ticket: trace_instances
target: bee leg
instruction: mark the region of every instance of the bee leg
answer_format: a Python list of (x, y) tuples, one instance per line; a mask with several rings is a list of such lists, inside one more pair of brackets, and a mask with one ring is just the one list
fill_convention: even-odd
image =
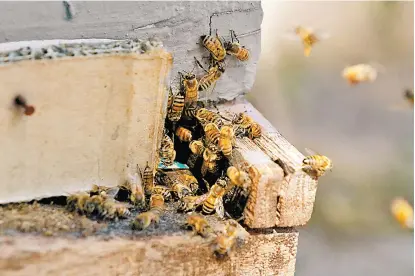
[(195, 56), (194, 58), (198, 66), (202, 69), (207, 73), (209, 72), (203, 67), (203, 66), (200, 62)]

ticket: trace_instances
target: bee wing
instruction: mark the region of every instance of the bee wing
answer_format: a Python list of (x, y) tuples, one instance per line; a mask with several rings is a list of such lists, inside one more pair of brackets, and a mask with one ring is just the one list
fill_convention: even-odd
[(321, 30), (317, 30), (313, 31), (314, 35), (320, 40), (326, 40), (330, 38), (331, 38), (331, 34), (329, 32)]
[(300, 40), (299, 36), (292, 31), (288, 31), (279, 36), (282, 40), (287, 41), (298, 41)]
[(377, 62), (372, 61), (367, 64), (374, 68), (377, 72), (382, 73), (386, 73), (387, 71), (385, 66)]
[(309, 155), (321, 155), (319, 153), (309, 148), (305, 148), (306, 153)]
[(225, 209), (224, 209), (222, 197), (219, 198), (218, 197), (215, 203), (215, 210), (218, 216), (222, 219), (224, 219), (225, 213)]
[(106, 193), (108, 197), (113, 198), (116, 196), (119, 190), (119, 187), (110, 187), (112, 188), (107, 188), (109, 189), (105, 190), (105, 194)]

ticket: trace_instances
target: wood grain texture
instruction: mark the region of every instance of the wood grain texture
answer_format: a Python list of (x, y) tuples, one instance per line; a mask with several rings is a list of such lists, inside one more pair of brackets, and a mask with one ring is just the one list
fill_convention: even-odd
[(285, 166), (285, 170), (287, 174), (278, 186), (277, 196), (273, 192), (268, 202), (262, 202), (261, 204), (272, 206), (276, 206), (276, 202), (278, 202), (276, 225), (280, 227), (289, 227), (305, 225), (311, 217), (317, 189), (317, 181), (312, 179), (309, 175), (302, 171), (295, 169), (300, 167), (305, 156), (302, 154), (290, 143), (262, 116), (260, 112), (253, 107), (246, 99), (242, 97), (216, 106), (223, 116), (230, 118), (233, 113), (245, 112), (261, 125), (262, 129), (262, 137), (252, 141), (252, 143), (262, 150), (263, 153), (267, 155), (270, 162), (280, 159)]
[(265, 154), (249, 139), (245, 137), (236, 141), (236, 147), (233, 152), (233, 156), (231, 160), (231, 164), (239, 169), (247, 172), (251, 172), (250, 176), (252, 181), (250, 193), (244, 211), (244, 223), (251, 228), (263, 228), (274, 227), (277, 223), (277, 200), (278, 192), (281, 188), (283, 177), (283, 172), (281, 168), (269, 159), (269, 157)]
[[(136, 54), (65, 58), (53, 60), (24, 61), (0, 66), (0, 123), (0, 151), (3, 159), (0, 163), (0, 203), (29, 200), (36, 198), (61, 195), (82, 190), (89, 190), (94, 183), (107, 186), (115, 186), (125, 181), (126, 173), (135, 171), (137, 165), (144, 167), (147, 161), (155, 165), (158, 161), (156, 151), (159, 146), (164, 120), (162, 110), (166, 109), (167, 95), (165, 89), (165, 81), (170, 69), (172, 61), (171, 55), (163, 50), (139, 55)], [(13, 106), (13, 99), (17, 93), (24, 94), (29, 104), (35, 105), (36, 111), (32, 116), (25, 116)]]
[(247, 241), (241, 248), (237, 249), (231, 257), (223, 260), (218, 260), (214, 257), (210, 248), (202, 238), (187, 236), (158, 236), (146, 239), (132, 240), (114, 238), (107, 241), (95, 238), (77, 239), (71, 240), (60, 238), (44, 238), (29, 236), (16, 238), (8, 237), (0, 237), (1, 250), (0, 255), (0, 269), (2, 276), (33, 275), (45, 276), (50, 275), (108, 275), (176, 275), (180, 276), (195, 275), (239, 275), (254, 276), (258, 275), (293, 276), (295, 269), (295, 261), (298, 239), (298, 232), (291, 229), (264, 234), (258, 233), (250, 235)]

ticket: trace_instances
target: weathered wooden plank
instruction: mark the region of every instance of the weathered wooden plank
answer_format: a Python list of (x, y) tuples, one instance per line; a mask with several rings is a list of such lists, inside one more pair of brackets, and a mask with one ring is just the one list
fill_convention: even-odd
[(279, 164), (284, 170), (285, 177), (278, 186), (277, 198), (274, 193), (269, 197), (269, 201), (261, 203), (267, 206), (276, 206), (276, 202), (278, 201), (276, 225), (280, 227), (288, 227), (305, 225), (311, 217), (317, 188), (317, 181), (312, 179), (309, 175), (302, 171), (294, 170), (301, 166), (304, 156), (277, 131), (250, 103), (243, 98), (240, 98), (218, 105), (217, 109), (224, 117), (231, 118), (234, 113), (244, 112), (250, 116), (262, 126), (262, 137), (251, 141), (259, 148), (273, 161)]
[[(30, 200), (34, 198), (63, 195), (68, 193), (91, 189), (94, 183), (107, 186), (115, 186), (125, 181), (127, 172), (134, 172), (138, 165), (143, 168), (148, 160), (151, 166), (158, 163), (157, 149), (160, 143), (167, 98), (165, 84), (172, 62), (172, 56), (164, 50), (160, 49), (148, 53), (110, 54), (93, 56), (65, 57), (52, 60), (26, 60), (0, 65), (0, 101), (3, 105), (0, 109), (0, 148), (1, 155), (0, 170), (0, 203)], [(13, 100), (18, 93), (22, 94), (30, 104), (35, 106), (35, 113), (30, 116), (24, 116), (22, 111), (13, 106)]]
[(251, 228), (264, 228), (273, 227), (278, 223), (277, 218), (277, 202), (278, 192), (281, 188), (283, 177), (283, 172), (281, 168), (269, 159), (270, 158), (247, 137), (236, 139), (236, 147), (233, 152), (233, 156), (231, 160), (232, 165), (247, 172), (251, 172), (251, 179), (252, 181), (250, 193), (244, 211), (244, 223)]
[(33, 274), (41, 276), (52, 275), (112, 275), (178, 275), (182, 276), (191, 275), (245, 275), (250, 276), (263, 275), (294, 276), (298, 237), (298, 232), (292, 229), (280, 230), (264, 233), (257, 233), (250, 235), (246, 243), (241, 248), (237, 249), (231, 257), (223, 260), (218, 260), (214, 257), (210, 248), (201, 237), (181, 236), (157, 236), (145, 239), (131, 240), (117, 238), (106, 240), (94, 238), (78, 239), (73, 240), (61, 238), (43, 238), (31, 236), (11, 237), (0, 237), (1, 250), (0, 255), (0, 269), (5, 276), (29, 275)]

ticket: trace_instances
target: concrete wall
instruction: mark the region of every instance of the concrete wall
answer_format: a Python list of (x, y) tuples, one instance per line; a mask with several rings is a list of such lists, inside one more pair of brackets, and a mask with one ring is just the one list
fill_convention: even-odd
[[(217, 84), (211, 98), (218, 97), (230, 100), (240, 94), (248, 92), (253, 87), (256, 71), (256, 67), (260, 52), (260, 29), (263, 15), (260, 2), (237, 1), (233, 2), (221, 1), (206, 1), (126, 2), (70, 2), (74, 15), (71, 21), (66, 19), (64, 6), (62, 2), (0, 2), (0, 42), (10, 42), (24, 40), (65, 39), (115, 39), (157, 37), (162, 40), (167, 50), (174, 54), (174, 63), (172, 76), (176, 77), (179, 70), (191, 71), (195, 64), (193, 56), (200, 58), (207, 55), (207, 51), (198, 44), (200, 35), (209, 33), (210, 17), (212, 29), (218, 29), (220, 35), (229, 40), (229, 29), (233, 29), (236, 33), (241, 35), (240, 42), (251, 51), (251, 57), (249, 61), (243, 63), (228, 57), (227, 66), (227, 71)], [(195, 72), (202, 74), (198, 67)]]

